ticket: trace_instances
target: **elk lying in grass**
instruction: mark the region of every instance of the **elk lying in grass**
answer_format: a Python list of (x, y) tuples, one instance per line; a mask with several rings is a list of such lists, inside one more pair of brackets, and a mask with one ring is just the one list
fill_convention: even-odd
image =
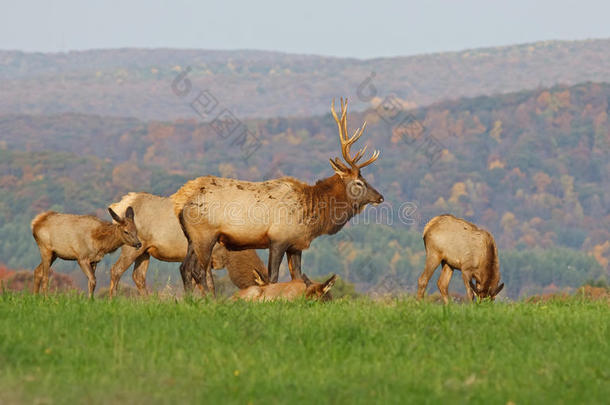
[(236, 293), (234, 298), (249, 301), (293, 300), (304, 297), (307, 299), (327, 301), (332, 299), (330, 292), (336, 280), (336, 275), (333, 275), (323, 283), (312, 282), (305, 274), (301, 275), (302, 279), (294, 279), (288, 282), (276, 283), (271, 284), (261, 276), (258, 272), (254, 271), (258, 285), (249, 287), (241, 290)]
[(88, 288), (89, 296), (92, 297), (96, 284), (95, 272), (97, 264), (105, 255), (114, 251), (124, 244), (130, 245), (137, 249), (141, 246), (134, 221), (134, 212), (132, 208), (127, 207), (124, 218), (119, 217), (110, 207), (108, 210), (115, 223), (105, 221), (93, 216), (62, 214), (50, 211), (42, 213), (35, 217), (31, 224), (33, 235), (39, 248), (41, 256), (41, 262), (35, 270), (34, 292), (39, 293), (42, 282), (43, 292), (47, 292), (50, 267), (57, 257), (66, 260), (76, 260), (88, 279)]
[[(355, 215), (362, 211), (368, 203), (377, 204), (383, 202), (383, 196), (367, 183), (360, 173), (362, 168), (371, 164), (378, 158), (379, 152), (375, 151), (369, 159), (362, 163), (358, 163), (365, 153), (366, 147), (352, 156), (349, 149), (362, 135), (365, 125), (349, 137), (347, 127), (347, 101), (341, 103), (341, 119), (336, 115), (333, 102), (331, 112), (338, 126), (342, 153), (345, 163), (336, 158), (330, 160), (331, 166), (335, 172), (333, 176), (319, 181), (313, 186), (288, 177), (262, 182), (250, 182), (211, 176), (202, 177), (188, 182), (172, 196), (175, 212), (202, 268), (207, 270), (213, 247), (218, 241), (230, 250), (253, 249), (270, 249), (268, 266), (271, 283), (277, 282), (283, 254), (287, 253), (288, 265), (292, 279), (301, 279), (301, 252), (310, 246), (311, 241), (322, 234), (335, 234)], [(182, 266), (183, 272), (188, 272), (189, 266)], [(189, 276), (183, 276), (183, 280), (188, 280)], [(209, 287), (213, 290), (213, 282)]]
[[(488, 297), (492, 299), (503, 289), (504, 283), (498, 285), (500, 278), (499, 263), (496, 245), (492, 235), (488, 232), (465, 220), (447, 214), (435, 217), (428, 222), (424, 229), (423, 236), (426, 252), (425, 271), (419, 276), (417, 298), (422, 300), (429, 280), (440, 263), (442, 267), (442, 272), (437, 284), (444, 301), (448, 304), (448, 286), (454, 270), (459, 269), (469, 298), (471, 302), (476, 294), (480, 299)], [(474, 278), (476, 285), (472, 282)]]
[[(187, 249), (187, 240), (174, 213), (172, 199), (145, 193), (128, 193), (118, 202), (109, 206), (120, 215), (130, 207), (136, 212), (135, 222), (142, 245), (139, 249), (126, 245), (122, 247), (120, 257), (111, 268), (110, 298), (115, 293), (120, 279), (124, 272), (135, 262), (132, 277), (141, 295), (147, 294), (146, 283), (146, 275), (151, 256), (161, 261), (170, 262), (183, 262)], [(267, 276), (267, 269), (254, 250), (247, 250), (230, 252), (218, 244), (213, 248), (211, 263), (212, 270), (226, 268), (232, 282), (240, 289), (255, 285), (254, 277), (252, 273), (252, 268)], [(201, 274), (198, 265), (193, 265), (194, 271), (193, 278), (200, 287), (205, 274)]]

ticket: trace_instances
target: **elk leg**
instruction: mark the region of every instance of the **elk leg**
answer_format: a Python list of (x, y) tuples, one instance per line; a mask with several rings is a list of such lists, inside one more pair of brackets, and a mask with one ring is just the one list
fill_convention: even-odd
[(42, 286), (42, 290), (45, 295), (48, 291), (49, 285), (49, 278), (51, 267), (56, 257), (54, 253), (50, 252), (49, 252), (51, 256), (50, 255), (50, 260), (47, 256), (43, 259), (43, 263)]
[(474, 299), (475, 295), (471, 288), (469, 284), (469, 282), (471, 278), (471, 273), (467, 271), (462, 271), (462, 277), (465, 287), (468, 299), (471, 303)]
[(448, 287), (453, 274), (453, 270), (447, 263), (443, 263), (442, 271), (437, 284), (438, 287), (445, 304), (449, 303)]
[(37, 295), (40, 291), (41, 283), (43, 292), (46, 293), (48, 289), (49, 272), (52, 265), (56, 258), (55, 254), (51, 251), (46, 249), (40, 249), (41, 258), (41, 262), (35, 271), (35, 275), (34, 290)]
[(291, 277), (292, 280), (301, 279), (301, 251), (287, 251), (287, 257), (288, 265)]
[[(217, 241), (217, 237), (208, 237), (200, 242), (193, 241), (192, 244), (195, 255), (195, 265), (199, 267), (199, 271), (203, 270), (204, 274), (202, 278), (205, 277), (207, 286), (214, 297), (215, 295), (215, 289), (211, 271), (211, 257), (213, 248)], [(185, 282), (183, 274), (183, 280), (184, 284), (189, 286), (189, 293), (193, 287), (189, 277)], [(196, 280), (202, 284), (203, 280)], [(188, 259), (188, 252), (185, 261), (185, 263)]]
[(92, 269), (91, 263), (83, 259), (79, 259), (78, 262), (79, 265), (87, 277), (88, 279), (88, 289), (89, 297), (93, 299), (93, 295), (96, 285), (96, 280), (93, 268)]
[(210, 262), (207, 267), (205, 273), (205, 278), (206, 282), (207, 290), (211, 292), (212, 296), (215, 297), (215, 285), (212, 272), (212, 268), (211, 259)]
[(201, 284), (201, 280), (197, 279), (196, 274), (195, 267), (199, 265), (192, 243), (189, 239), (187, 253), (183, 261), (180, 266), (180, 272), (183, 282), (184, 289), (185, 293), (192, 293), (193, 283), (197, 284)]
[(434, 272), (440, 263), (441, 262), (440, 258), (437, 254), (430, 252), (426, 252), (426, 259), (425, 268), (418, 280), (417, 300), (423, 299), (428, 283)]
[(123, 274), (131, 265), (137, 258), (139, 254), (137, 249), (130, 246), (124, 245), (121, 249), (121, 253), (119, 258), (114, 264), (111, 269), (111, 277), (110, 284), (109, 297), (112, 298), (117, 290), (120, 279)]
[(40, 287), (42, 281), (43, 275), (43, 268), (42, 261), (36, 268), (34, 271), (34, 293), (37, 294), (39, 293)]
[(150, 260), (150, 254), (144, 253), (135, 259), (134, 269), (132, 273), (132, 278), (138, 289), (140, 295), (145, 296), (148, 294), (146, 286), (146, 275)]
[(284, 254), (287, 251), (284, 247), (277, 244), (272, 244), (269, 249), (269, 262), (268, 260), (269, 277), (270, 283), (277, 283), (279, 278), (279, 268), (281, 264)]

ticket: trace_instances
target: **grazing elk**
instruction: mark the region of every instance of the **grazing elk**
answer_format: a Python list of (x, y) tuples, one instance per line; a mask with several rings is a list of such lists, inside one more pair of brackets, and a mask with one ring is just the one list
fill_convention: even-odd
[[(308, 248), (313, 239), (324, 234), (333, 234), (337, 232), (369, 203), (378, 204), (383, 202), (383, 196), (367, 183), (361, 175), (361, 169), (373, 163), (379, 156), (379, 151), (375, 151), (367, 161), (358, 163), (365, 153), (366, 147), (352, 156), (349, 149), (362, 135), (365, 124), (349, 137), (347, 127), (347, 101), (341, 100), (341, 118), (337, 117), (333, 101), (331, 111), (338, 127), (342, 153), (345, 163), (336, 158), (329, 161), (335, 172), (333, 176), (319, 181), (314, 185), (309, 185), (293, 178), (285, 177), (263, 182), (251, 182), (208, 176), (189, 181), (172, 196), (175, 212), (202, 268), (207, 269), (213, 247), (218, 241), (230, 250), (269, 248), (268, 268), (271, 283), (277, 282), (283, 254), (287, 254), (289, 271), (293, 280), (301, 278), (301, 251)], [(209, 289), (214, 289), (212, 278), (206, 276)], [(183, 271), (188, 272), (188, 266), (182, 266)]]
[(496, 245), (492, 236), (489, 232), (453, 215), (446, 214), (432, 218), (424, 228), (423, 237), (426, 253), (425, 271), (419, 276), (417, 298), (422, 300), (429, 280), (440, 263), (442, 267), (442, 272), (437, 284), (445, 303), (449, 303), (448, 292), (448, 286), (454, 270), (459, 268), (469, 298), (471, 302), (476, 294), (480, 299), (488, 297), (492, 299), (503, 289), (504, 283), (498, 285), (500, 278), (499, 263)]
[[(141, 295), (147, 294), (146, 283), (146, 275), (151, 256), (161, 261), (170, 262), (183, 262), (187, 251), (187, 240), (174, 213), (172, 199), (145, 193), (129, 193), (121, 198), (119, 202), (109, 205), (119, 216), (131, 206), (136, 213), (135, 222), (142, 247), (136, 248), (126, 245), (122, 247), (120, 256), (111, 269), (110, 298), (114, 295), (120, 279), (124, 272), (135, 262), (132, 277)], [(210, 265), (214, 269), (226, 268), (231, 281), (240, 289), (255, 285), (254, 277), (252, 273), (253, 268), (266, 276), (267, 269), (254, 250), (249, 250), (230, 252), (218, 244), (214, 248)], [(202, 274), (195, 272), (192, 277), (201, 285)], [(193, 266), (196, 271), (200, 266)]]
[(40, 251), (41, 257), (41, 262), (35, 270), (34, 292), (39, 294), (41, 283), (43, 284), (43, 293), (47, 291), (48, 285), (49, 271), (52, 264), (58, 257), (65, 260), (76, 260), (88, 279), (88, 288), (89, 296), (93, 297), (96, 284), (95, 272), (98, 262), (107, 254), (116, 250), (122, 245), (126, 244), (138, 249), (141, 245), (137, 233), (137, 228), (134, 222), (134, 212), (132, 208), (127, 207), (124, 218), (119, 217), (111, 208), (107, 209), (116, 223), (104, 221), (94, 216), (63, 214), (50, 211), (42, 213), (36, 216), (31, 223), (32, 232)]
[(295, 300), (303, 297), (314, 300), (328, 301), (332, 299), (330, 291), (336, 280), (336, 275), (333, 275), (323, 283), (312, 282), (305, 274), (301, 275), (302, 279), (294, 279), (288, 282), (276, 283), (270, 284), (265, 280), (261, 276), (257, 271), (254, 271), (258, 285), (249, 287), (241, 290), (235, 294), (234, 299), (240, 299), (248, 301), (268, 301), (280, 299), (287, 300)]

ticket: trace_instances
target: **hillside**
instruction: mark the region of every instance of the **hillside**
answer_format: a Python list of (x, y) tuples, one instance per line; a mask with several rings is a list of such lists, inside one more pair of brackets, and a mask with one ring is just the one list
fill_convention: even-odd
[[(610, 129), (608, 118), (610, 84), (587, 83), (569, 87), (563, 86), (489, 97), (465, 98), (410, 111), (394, 111), (395, 119), (380, 108), (350, 115), (350, 129), (367, 119), (366, 142), (382, 151), (380, 159), (363, 174), (385, 196), (387, 203), (376, 210), (371, 208), (336, 236), (319, 238), (304, 256), (304, 266), (311, 275), (339, 273), (362, 286), (388, 288), (399, 280), (403, 288), (412, 289), (423, 264), (423, 246), (420, 233), (427, 219), (446, 211), (476, 222), (493, 232), (499, 245), (504, 279), (510, 297), (545, 288), (575, 287), (587, 280), (610, 275)], [(169, 195), (187, 179), (209, 173), (252, 180), (291, 175), (310, 182), (332, 174), (327, 158), (340, 155), (335, 123), (328, 114), (303, 118), (280, 118), (247, 120), (246, 125), (257, 133), (262, 145), (246, 159), (239, 137), (217, 133), (212, 126), (191, 120), (159, 122), (64, 113), (56, 116), (10, 115), (0, 116), (0, 234), (12, 237), (1, 237), (0, 260), (14, 267), (31, 268), (38, 263), (37, 251), (29, 230), (29, 222), (36, 212), (48, 209), (105, 216), (105, 207), (125, 192), (138, 190)], [(440, 149), (429, 149), (431, 139)]]
[[(202, 90), (208, 90), (217, 103), (240, 117), (310, 116), (326, 113), (328, 100), (339, 95), (349, 95), (355, 109), (366, 109), (380, 97), (395, 93), (407, 107), (425, 106), (444, 99), (485, 95), (588, 81), (610, 81), (610, 39), (581, 41), (551, 41), (504, 47), (425, 55), (364, 60), (256, 51), (223, 51), (156, 49), (125, 49), (86, 51), (51, 54), (0, 51), (0, 113), (49, 114), (72, 112), (110, 116), (127, 116), (147, 120), (171, 120), (179, 118), (200, 118), (189, 106)], [(186, 70), (192, 87), (188, 95), (179, 96), (171, 89), (175, 78)], [(204, 116), (203, 121), (215, 118)]]

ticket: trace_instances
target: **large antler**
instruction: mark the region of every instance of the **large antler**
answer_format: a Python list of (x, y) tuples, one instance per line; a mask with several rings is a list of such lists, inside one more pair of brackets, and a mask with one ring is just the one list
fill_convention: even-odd
[[(349, 137), (347, 129), (347, 99), (341, 98), (341, 119), (337, 115), (334, 106), (334, 98), (331, 105), (331, 112), (338, 126), (341, 145), (342, 154), (345, 161), (353, 169), (357, 170), (369, 165), (375, 161), (379, 156), (379, 151), (375, 150), (370, 158), (365, 162), (358, 164), (358, 162), (364, 155), (368, 145), (358, 151), (354, 156), (350, 156), (350, 148), (361, 136), (366, 126), (366, 121), (362, 127), (357, 129), (351, 137)], [(333, 159), (331, 159), (331, 162), (343, 171), (350, 171), (338, 158)]]

